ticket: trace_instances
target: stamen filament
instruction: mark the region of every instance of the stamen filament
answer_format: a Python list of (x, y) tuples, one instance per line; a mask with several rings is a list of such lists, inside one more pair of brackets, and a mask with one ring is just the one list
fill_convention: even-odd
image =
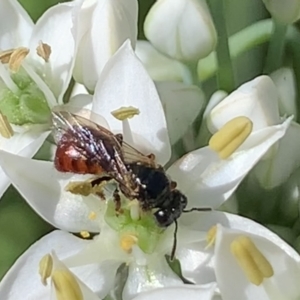
[(11, 78), (8, 69), (7, 71), (5, 67), (0, 61), (0, 76), (1, 78), (4, 82), (7, 88), (14, 93), (17, 93), (19, 89), (18, 88), (18, 87)]
[(27, 63), (28, 62), (24, 61), (23, 60), (22, 65), (24, 69), (31, 78), (37, 85), (44, 94), (48, 104), (50, 108), (51, 108), (57, 105), (57, 103), (56, 99), (54, 95), (47, 85), (32, 69)]

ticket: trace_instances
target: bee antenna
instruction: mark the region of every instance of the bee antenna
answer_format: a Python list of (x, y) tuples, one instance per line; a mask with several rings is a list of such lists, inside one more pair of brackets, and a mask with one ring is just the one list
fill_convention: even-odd
[(212, 208), (206, 207), (200, 208), (194, 207), (192, 208), (187, 210), (183, 210), (184, 213), (188, 213), (193, 211), (197, 211), (201, 212), (206, 211), (212, 211)]
[(170, 261), (173, 261), (174, 259), (177, 246), (177, 237), (178, 225), (177, 220), (174, 221), (175, 225), (174, 236), (172, 249), (170, 259)]

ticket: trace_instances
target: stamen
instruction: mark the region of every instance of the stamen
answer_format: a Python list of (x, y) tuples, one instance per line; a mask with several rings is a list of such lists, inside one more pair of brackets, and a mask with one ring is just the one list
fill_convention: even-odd
[(138, 242), (138, 238), (134, 235), (130, 234), (126, 234), (122, 236), (120, 240), (120, 246), (125, 252), (130, 253), (132, 251), (132, 247)]
[(70, 182), (66, 185), (65, 190), (73, 194), (78, 195), (87, 196), (91, 194), (93, 189), (91, 182), (87, 181), (73, 181), (71, 182)]
[(129, 119), (140, 113), (139, 109), (138, 109), (134, 107), (131, 106), (127, 107), (122, 107), (118, 109), (111, 112), (112, 115), (117, 119), (121, 121), (123, 121), (127, 119)]
[(217, 228), (216, 224), (215, 226), (211, 227), (207, 233), (206, 239), (207, 243), (206, 249), (209, 248), (214, 245), (216, 238)]
[(56, 293), (57, 300), (64, 300), (68, 299), (77, 300), (84, 300), (83, 295), (79, 285), (76, 278), (75, 277), (70, 271), (66, 270), (55, 270), (52, 276), (52, 280)]
[(242, 116), (233, 119), (225, 124), (219, 131), (212, 136), (209, 142), (209, 147), (218, 153), (221, 159), (225, 159), (227, 158), (239, 148), (251, 133), (253, 127), (253, 123), (249, 118)]
[(51, 48), (48, 44), (44, 43), (41, 41), (40, 40), (39, 46), (36, 48), (37, 54), (38, 55), (43, 58), (45, 62), (48, 62), (50, 57), (51, 52)]
[(13, 72), (15, 73), (18, 72), (21, 65), (23, 61), (28, 54), (29, 53), (29, 49), (24, 47), (20, 47), (20, 48), (15, 49), (11, 55), (8, 63), (9, 65), (9, 69)]
[(253, 284), (258, 286), (262, 283), (264, 278), (269, 278), (273, 276), (274, 272), (272, 266), (251, 240), (251, 239), (245, 236), (240, 236), (234, 240), (231, 244), (231, 251), (234, 256), (237, 260), (241, 268), (245, 274), (248, 280)]
[(39, 273), (41, 277), (42, 284), (46, 286), (47, 284), (47, 280), (51, 275), (53, 267), (53, 260), (51, 255), (50, 254), (46, 254), (40, 261), (39, 266)]
[(80, 232), (81, 237), (84, 238), (89, 238), (90, 237), (90, 233), (87, 231), (84, 230)]
[(5, 138), (11, 138), (14, 134), (14, 132), (11, 126), (11, 125), (8, 120), (7, 117), (0, 112), (0, 135), (4, 137)]
[(1, 62), (0, 64), (0, 77), (3, 81), (8, 89), (14, 93), (17, 93), (19, 89), (18, 88), (18, 87), (11, 78), (10, 75), (10, 74), (6, 68)]
[(1, 51), (0, 54), (0, 62), (4, 64), (7, 64), (9, 62), (11, 55), (14, 51), (14, 49), (8, 49), (10, 50)]
[(88, 218), (90, 219), (88, 220), (95, 220), (97, 216), (95, 212), (93, 211), (92, 210), (89, 214)]

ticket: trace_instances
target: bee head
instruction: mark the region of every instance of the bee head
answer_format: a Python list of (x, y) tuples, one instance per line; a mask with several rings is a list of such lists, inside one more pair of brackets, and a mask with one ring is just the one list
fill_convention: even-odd
[(187, 204), (187, 200), (186, 196), (182, 194), (179, 190), (175, 189), (167, 193), (165, 193), (162, 199), (160, 207), (158, 207), (158, 209), (154, 214), (154, 215), (159, 226), (163, 227), (167, 227), (170, 225), (180, 216)]

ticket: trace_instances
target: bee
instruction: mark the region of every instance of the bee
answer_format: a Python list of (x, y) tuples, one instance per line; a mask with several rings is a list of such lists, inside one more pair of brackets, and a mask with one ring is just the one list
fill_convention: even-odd
[[(56, 169), (61, 172), (70, 172), (78, 174), (91, 174), (108, 178), (116, 181), (120, 190), (126, 198), (131, 200), (137, 199), (142, 210), (146, 211), (150, 211), (154, 210), (154, 217), (159, 227), (167, 227), (175, 222), (174, 243), (171, 255), (172, 260), (174, 258), (176, 246), (177, 220), (185, 210), (187, 203), (187, 197), (176, 188), (176, 183), (168, 178), (162, 166), (155, 162), (155, 158), (153, 154), (146, 156), (122, 140), (123, 136), (120, 134), (115, 134), (103, 127), (85, 118), (66, 111), (56, 111), (52, 113), (52, 120), (54, 128), (54, 136), (57, 146), (54, 163)], [(117, 210), (120, 206), (120, 197), (117, 190), (114, 194)]]

